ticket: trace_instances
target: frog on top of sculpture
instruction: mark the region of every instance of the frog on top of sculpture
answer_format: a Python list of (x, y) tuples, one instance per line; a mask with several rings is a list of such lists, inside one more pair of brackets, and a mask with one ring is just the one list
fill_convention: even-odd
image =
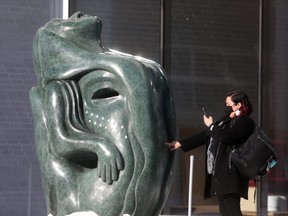
[(38, 30), (34, 38), (33, 49), (34, 66), (38, 82), (38, 86), (33, 87), (30, 92), (30, 101), (34, 117), (36, 148), (42, 174), (42, 179), (48, 214), (55, 216), (62, 216), (81, 211), (92, 211), (101, 216), (113, 216), (127, 214), (141, 216), (151, 216), (158, 215), (167, 197), (171, 182), (171, 170), (173, 159), (173, 153), (168, 150), (164, 144), (167, 140), (175, 140), (175, 122), (173, 100), (169, 84), (164, 72), (160, 65), (150, 60), (114, 51), (102, 45), (100, 38), (102, 23), (98, 17), (83, 15), (78, 11), (68, 19), (54, 19)]

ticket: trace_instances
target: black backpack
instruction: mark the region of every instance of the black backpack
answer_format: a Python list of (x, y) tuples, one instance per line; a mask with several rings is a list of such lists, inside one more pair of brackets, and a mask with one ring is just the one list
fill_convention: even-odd
[(238, 169), (243, 175), (252, 179), (256, 179), (264, 176), (267, 172), (267, 170), (271, 169), (276, 164), (277, 160), (276, 153), (274, 149), (272, 144), (264, 132), (260, 127), (256, 127), (254, 132), (247, 140), (247, 141), (238, 148), (232, 150), (231, 155), (231, 159)]

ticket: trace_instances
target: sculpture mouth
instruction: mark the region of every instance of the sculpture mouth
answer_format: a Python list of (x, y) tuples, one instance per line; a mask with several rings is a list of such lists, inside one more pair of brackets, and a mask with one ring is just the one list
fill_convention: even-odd
[(85, 18), (95, 18), (100, 19), (96, 16), (89, 15), (87, 14), (83, 14), (82, 12), (78, 11), (79, 12), (75, 12), (69, 19), (77, 20)]

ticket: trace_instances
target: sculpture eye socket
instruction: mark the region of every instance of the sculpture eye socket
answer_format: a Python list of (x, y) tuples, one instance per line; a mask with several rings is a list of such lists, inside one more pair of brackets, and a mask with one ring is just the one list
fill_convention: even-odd
[(95, 92), (92, 97), (92, 100), (103, 99), (105, 99), (113, 97), (119, 96), (119, 92), (111, 88), (102, 88), (104, 89), (100, 89)]

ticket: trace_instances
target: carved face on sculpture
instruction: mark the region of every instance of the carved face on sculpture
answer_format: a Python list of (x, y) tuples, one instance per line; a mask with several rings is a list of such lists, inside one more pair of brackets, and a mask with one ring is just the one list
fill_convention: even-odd
[(31, 104), (34, 116), (37, 153), (42, 173), (43, 185), (48, 212), (54, 216), (61, 216), (70, 214), (74, 212), (92, 211), (101, 216), (110, 216), (127, 214), (141, 216), (158, 215), (167, 197), (171, 180), (172, 153), (166, 148), (164, 143), (175, 139), (175, 122), (172, 98), (167, 79), (161, 67), (153, 61), (113, 51), (102, 46), (100, 41), (101, 25), (100, 18), (89, 16), (83, 16), (78, 12), (66, 20), (52, 20), (37, 31), (33, 45), (34, 63), (39, 85), (31, 89), (30, 96)]

